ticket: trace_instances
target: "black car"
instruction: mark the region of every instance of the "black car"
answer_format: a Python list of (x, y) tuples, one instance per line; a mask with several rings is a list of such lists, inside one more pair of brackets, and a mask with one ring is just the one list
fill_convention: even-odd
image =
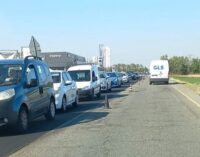
[(44, 115), (49, 120), (53, 120), (55, 117), (55, 101), (53, 87), (53, 83), (51, 75), (48, 68), (47, 64), (43, 62), (40, 58), (32, 56), (28, 56), (23, 60), (18, 59), (14, 60), (0, 60), (0, 126), (6, 125), (10, 125), (14, 128), (21, 132), (22, 132), (28, 129), (29, 122), (34, 119), (40, 116)]

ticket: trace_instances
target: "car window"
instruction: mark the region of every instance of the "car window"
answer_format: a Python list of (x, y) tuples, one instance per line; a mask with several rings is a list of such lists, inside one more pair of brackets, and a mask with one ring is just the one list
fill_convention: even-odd
[(63, 74), (63, 78), (62, 76), (64, 82), (69, 81), (69, 79), (66, 74), (65, 72), (61, 73)]
[(30, 83), (32, 79), (37, 79), (35, 69), (33, 65), (29, 65), (27, 68), (26, 73), (27, 84), (31, 84)]
[(69, 73), (67, 72), (65, 73), (68, 79), (68, 80), (72, 81), (72, 79)]
[(110, 77), (117, 77), (116, 73), (108, 73), (106, 74)]
[(101, 78), (105, 78), (105, 75), (104, 74), (100, 74), (99, 77)]
[(71, 75), (72, 80), (80, 82), (86, 81), (90, 81), (91, 80), (90, 77), (91, 79), (90, 74), (90, 70), (77, 70), (75, 71), (69, 71), (70, 77)]
[(51, 72), (52, 77), (53, 81), (53, 83), (60, 83), (61, 81), (61, 77), (60, 72)]
[(22, 66), (20, 65), (15, 65), (1, 64), (0, 67), (0, 86), (5, 86), (17, 84), (19, 81), (20, 83), (22, 71)]
[(37, 65), (37, 67), (39, 74), (39, 78), (40, 82), (45, 82), (47, 79), (46, 71), (45, 71), (43, 66), (39, 65)]

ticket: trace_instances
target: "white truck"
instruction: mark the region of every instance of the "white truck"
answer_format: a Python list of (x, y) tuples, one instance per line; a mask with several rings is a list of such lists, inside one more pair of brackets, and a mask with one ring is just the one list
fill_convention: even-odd
[(162, 82), (168, 84), (169, 80), (169, 65), (168, 60), (153, 60), (152, 62), (151, 60), (150, 67), (150, 71), (149, 84), (151, 85), (153, 83), (158, 82)]

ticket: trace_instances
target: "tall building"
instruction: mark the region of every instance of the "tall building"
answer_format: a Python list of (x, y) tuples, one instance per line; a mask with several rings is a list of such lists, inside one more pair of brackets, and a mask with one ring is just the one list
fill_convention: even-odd
[(108, 68), (111, 67), (111, 57), (110, 48), (106, 46), (104, 46), (102, 50), (102, 64), (104, 68)]

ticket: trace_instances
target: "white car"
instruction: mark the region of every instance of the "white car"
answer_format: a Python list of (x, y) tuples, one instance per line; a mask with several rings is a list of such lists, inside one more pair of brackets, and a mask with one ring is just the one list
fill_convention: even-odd
[(129, 77), (127, 73), (121, 73), (122, 75), (122, 82), (124, 83), (128, 83), (129, 81)]
[(101, 91), (111, 91), (112, 89), (111, 81), (110, 77), (105, 74), (107, 73), (101, 72), (100, 71), (99, 78), (100, 76), (101, 87)]
[(76, 83), (72, 80), (68, 72), (60, 70), (51, 70), (51, 73), (53, 81), (53, 86), (55, 93), (55, 99), (56, 109), (62, 109), (60, 110), (65, 111), (68, 105), (69, 106), (76, 106), (78, 102), (78, 98), (77, 89)]

